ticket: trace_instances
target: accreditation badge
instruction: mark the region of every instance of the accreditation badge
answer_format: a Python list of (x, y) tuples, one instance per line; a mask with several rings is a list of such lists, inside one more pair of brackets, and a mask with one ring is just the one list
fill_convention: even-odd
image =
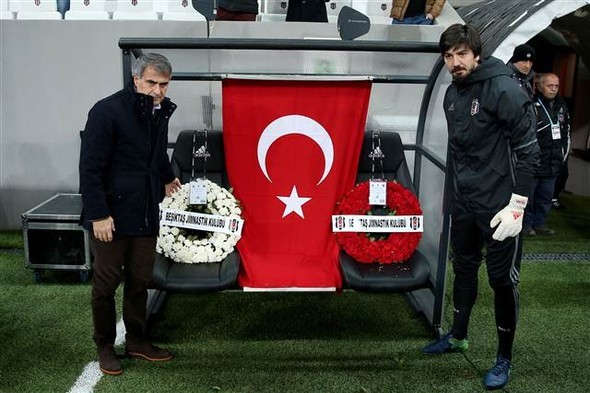
[(207, 205), (207, 185), (202, 179), (198, 179), (190, 182), (189, 204), (194, 205)]
[(369, 204), (373, 205), (386, 206), (386, 198), (387, 184), (384, 179), (370, 179), (369, 196)]
[(561, 139), (561, 129), (559, 124), (556, 124), (551, 126), (552, 138), (553, 140), (557, 140)]

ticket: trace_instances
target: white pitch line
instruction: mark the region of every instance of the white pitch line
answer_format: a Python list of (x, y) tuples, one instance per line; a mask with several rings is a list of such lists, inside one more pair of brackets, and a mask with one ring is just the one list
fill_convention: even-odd
[[(93, 393), (94, 388), (104, 374), (100, 370), (98, 361), (93, 361), (86, 365), (82, 373), (78, 378), (75, 383), (70, 389), (68, 393)], [(125, 343), (125, 327), (123, 322), (121, 319), (116, 326), (116, 331), (117, 333), (115, 341), (115, 346), (121, 345)]]

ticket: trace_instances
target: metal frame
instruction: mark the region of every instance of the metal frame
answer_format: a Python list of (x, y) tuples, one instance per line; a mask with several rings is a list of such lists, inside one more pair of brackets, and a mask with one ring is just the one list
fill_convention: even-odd
[[(221, 50), (265, 50), (288, 51), (296, 50), (311, 51), (372, 52), (439, 53), (438, 43), (432, 42), (392, 41), (349, 41), (286, 39), (238, 39), (216, 38), (121, 38), (118, 45), (122, 51), (124, 85), (131, 80), (131, 65), (133, 58), (141, 54), (143, 49)], [(373, 83), (424, 84), (425, 88), (419, 113), (416, 140), (416, 144), (404, 145), (404, 150), (415, 150), (413, 180), (416, 191), (419, 196), (420, 174), (422, 160), (426, 159), (445, 173), (445, 197), (443, 203), (443, 226), (439, 240), (439, 250), (437, 264), (437, 271), (432, 291), (435, 298), (432, 321), (425, 315), (438, 335), (442, 334), (442, 311), (444, 300), (446, 273), (446, 265), (448, 257), (449, 231), (450, 219), (448, 197), (449, 184), (446, 164), (428, 149), (422, 146), (426, 117), (437, 78), (445, 64), (439, 59), (428, 76), (413, 76), (395, 75), (373, 76)], [(172, 80), (185, 81), (220, 81), (228, 74), (222, 73), (185, 72), (172, 74)], [(270, 76), (285, 75), (298, 77), (292, 74), (259, 74), (242, 74), (243, 75)], [(417, 308), (418, 300), (408, 293), (410, 302)]]

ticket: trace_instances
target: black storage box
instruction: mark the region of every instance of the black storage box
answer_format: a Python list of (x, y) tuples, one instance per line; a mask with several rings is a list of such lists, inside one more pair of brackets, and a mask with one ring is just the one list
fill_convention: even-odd
[(79, 225), (79, 221), (82, 208), (81, 194), (59, 194), (55, 195), (41, 204), (22, 214), (22, 224), (25, 254), (25, 267), (34, 269), (36, 282), (41, 280), (41, 271), (45, 269), (72, 270), (79, 271), (80, 281), (84, 282), (88, 279), (92, 261), (90, 249), (88, 232)]

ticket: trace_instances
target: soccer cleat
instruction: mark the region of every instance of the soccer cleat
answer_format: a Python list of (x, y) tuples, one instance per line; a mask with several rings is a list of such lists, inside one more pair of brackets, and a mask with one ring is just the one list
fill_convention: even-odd
[(468, 342), (467, 338), (460, 340), (455, 339), (451, 333), (448, 333), (439, 340), (431, 343), (423, 347), (422, 351), (427, 354), (439, 354), (457, 352), (465, 352), (468, 348)]
[(511, 363), (508, 359), (498, 356), (496, 360), (495, 364), (485, 375), (482, 382), (486, 390), (493, 390), (502, 389), (508, 383), (510, 375)]

